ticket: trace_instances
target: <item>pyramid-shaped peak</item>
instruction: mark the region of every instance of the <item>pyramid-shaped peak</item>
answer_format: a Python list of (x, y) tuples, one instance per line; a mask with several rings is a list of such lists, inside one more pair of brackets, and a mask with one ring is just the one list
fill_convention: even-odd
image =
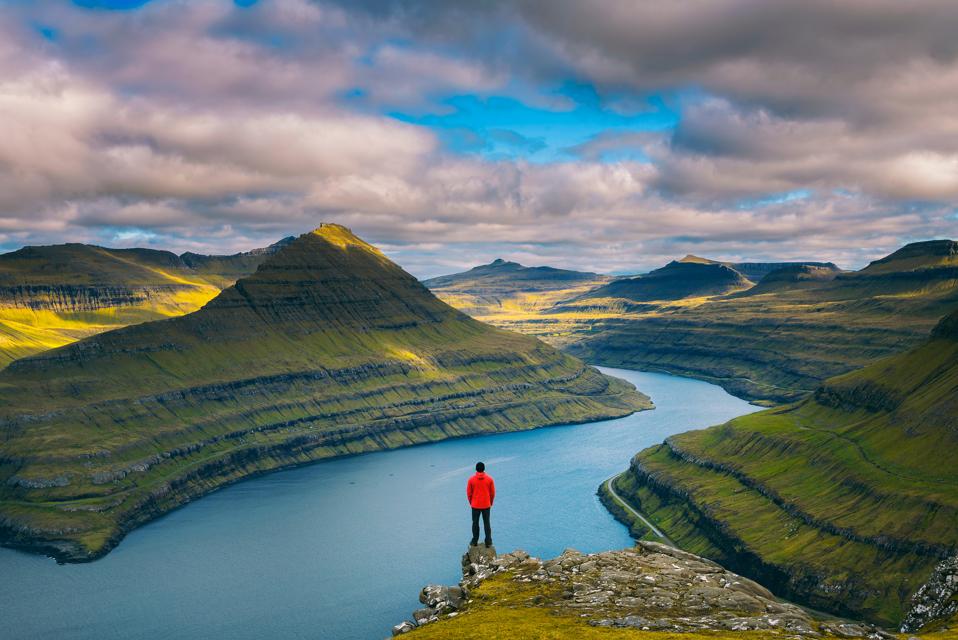
[[(307, 234), (302, 235), (299, 239), (308, 236), (316, 236), (335, 246), (344, 249), (351, 247), (356, 247), (374, 253), (378, 255), (382, 255), (381, 251), (374, 246), (366, 242), (357, 236), (347, 227), (333, 223), (322, 223), (315, 229)], [(289, 244), (295, 244), (295, 240)]]
[(280, 279), (287, 281), (321, 281), (339, 276), (349, 277), (387, 271), (395, 276), (400, 274), (407, 278), (412, 278), (391, 261), (377, 248), (361, 239), (345, 226), (325, 222), (313, 230), (297, 237), (281, 246), (261, 264), (255, 273), (236, 284), (251, 280)]

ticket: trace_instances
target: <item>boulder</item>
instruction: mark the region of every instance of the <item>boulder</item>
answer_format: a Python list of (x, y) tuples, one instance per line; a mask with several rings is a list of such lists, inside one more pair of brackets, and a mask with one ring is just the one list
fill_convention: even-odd
[(418, 626), (421, 626), (430, 622), (437, 620), (439, 615), (439, 611), (430, 607), (423, 608), (413, 611), (413, 618)]

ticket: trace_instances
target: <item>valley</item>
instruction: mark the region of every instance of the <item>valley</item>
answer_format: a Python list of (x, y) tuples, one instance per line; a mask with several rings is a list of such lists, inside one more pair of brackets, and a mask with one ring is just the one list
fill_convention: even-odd
[[(940, 318), (958, 306), (958, 241), (939, 240), (910, 244), (856, 272), (842, 272), (828, 262), (783, 263), (777, 268), (739, 267), (760, 279), (754, 284), (727, 264), (690, 256), (644, 276), (618, 279), (585, 292), (569, 292), (563, 300), (506, 314), (480, 307), (475, 317), (502, 327), (534, 335), (587, 361), (612, 366), (662, 371), (711, 381), (740, 396), (768, 405), (794, 401), (812, 392), (823, 381), (919, 344)], [(457, 292), (445, 287), (442, 294), (455, 304)]]
[[(221, 256), (91, 248), (84, 245), (26, 249), (9, 255), (9, 282), (30, 272), (32, 285), (6, 287), (8, 328), (18, 313), (47, 314), (56, 328), (0, 373), (0, 414), (6, 442), (1, 460), (0, 529), (4, 544), (76, 562), (102, 557), (133, 529), (220, 487), (251, 476), (319, 460), (458, 437), (620, 417), (653, 406), (647, 396), (575, 359), (700, 378), (757, 403), (776, 407), (704, 431), (676, 434), (636, 455), (629, 470), (600, 487), (601, 502), (639, 538), (666, 542), (721, 563), (802, 604), (888, 627), (911, 619), (915, 630), (927, 622), (911, 600), (958, 545), (954, 479), (942, 452), (954, 451), (956, 315), (938, 318), (958, 304), (958, 242), (934, 241), (909, 245), (857, 272), (842, 271), (830, 262), (730, 263), (689, 256), (640, 276), (607, 276), (499, 261), (425, 282), (437, 297), (370, 245), (337, 224), (245, 254)], [(63, 348), (52, 337), (71, 325)]]
[(484, 325), (446, 305), (376, 249), (339, 225), (325, 225), (292, 241), (267, 258), (252, 275), (223, 290), (198, 311), (175, 318), (128, 326), (14, 362), (0, 373), (0, 426), (4, 443), (0, 465), (0, 533), (5, 544), (50, 554), (62, 561), (88, 561), (108, 553), (131, 529), (221, 486), (258, 473), (327, 458), (464, 436), (615, 418), (653, 407), (649, 399), (626, 382), (610, 377), (536, 339)]

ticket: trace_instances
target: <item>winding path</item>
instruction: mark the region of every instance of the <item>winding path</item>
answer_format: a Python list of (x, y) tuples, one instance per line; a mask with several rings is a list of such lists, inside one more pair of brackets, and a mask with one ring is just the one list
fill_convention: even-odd
[(658, 537), (667, 545), (678, 548), (672, 541), (647, 518), (641, 513), (635, 509), (614, 490), (613, 482), (626, 472), (622, 472), (607, 479), (604, 483), (610, 495), (626, 509), (630, 513), (640, 520), (644, 524)]

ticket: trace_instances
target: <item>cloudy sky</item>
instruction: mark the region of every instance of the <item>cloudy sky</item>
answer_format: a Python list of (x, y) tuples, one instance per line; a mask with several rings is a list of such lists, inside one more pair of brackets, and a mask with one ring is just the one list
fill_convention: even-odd
[(725, 259), (829, 259), (856, 268), (910, 241), (958, 235), (958, 2), (951, 0), (679, 0), (410, 1), (208, 0), (43, 0), (0, 2), (0, 250), (65, 241), (214, 252), (245, 250), (332, 220), (347, 225), (420, 277), (455, 271), (496, 257), (608, 272), (640, 272), (688, 252)]

